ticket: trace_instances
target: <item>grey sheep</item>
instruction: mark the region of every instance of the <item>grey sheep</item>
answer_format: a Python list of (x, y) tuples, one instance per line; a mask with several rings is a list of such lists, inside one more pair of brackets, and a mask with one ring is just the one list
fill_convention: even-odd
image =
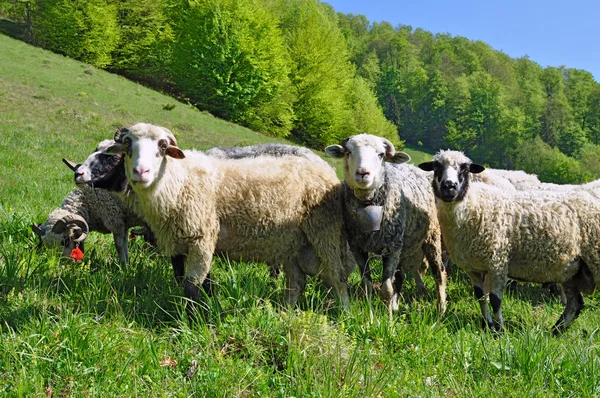
[[(440, 309), (444, 313), (446, 306), (446, 275), (441, 256), (441, 236), (436, 213), (435, 200), (426, 174), (414, 166), (402, 164), (411, 158), (403, 152), (396, 153), (393, 144), (386, 139), (368, 134), (361, 134), (345, 138), (340, 145), (330, 145), (324, 150), (333, 157), (343, 159), (344, 181), (344, 206), (349, 242), (362, 273), (362, 284), (369, 293), (372, 285), (368, 263), (368, 253), (382, 255), (383, 269), (381, 296), (387, 302), (390, 312), (398, 308), (398, 298), (403, 280), (403, 268), (414, 271), (415, 276), (419, 279), (424, 255), (435, 276)], [(376, 222), (371, 226), (364, 222), (364, 218), (378, 218), (370, 214), (381, 207), (380, 226)]]
[(76, 188), (63, 199), (61, 206), (50, 213), (44, 224), (32, 224), (32, 229), (40, 237), (40, 244), (49, 247), (61, 246), (65, 256), (69, 257), (76, 247), (84, 253), (84, 242), (89, 232), (94, 231), (105, 234), (112, 232), (120, 263), (125, 266), (129, 262), (128, 241), (128, 228), (140, 226), (145, 227), (145, 223), (119, 199), (109, 192), (101, 190), (93, 190), (87, 187), (82, 189)]

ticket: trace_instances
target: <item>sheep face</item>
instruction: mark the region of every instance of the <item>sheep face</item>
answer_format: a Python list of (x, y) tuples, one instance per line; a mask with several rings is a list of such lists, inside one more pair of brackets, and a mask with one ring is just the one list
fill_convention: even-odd
[(418, 167), (425, 171), (434, 171), (434, 176), (432, 185), (435, 196), (445, 202), (452, 202), (462, 200), (468, 191), (469, 183), (469, 173), (480, 173), (486, 169), (482, 166), (474, 163), (460, 151), (440, 151), (435, 156), (433, 160), (429, 162), (421, 163)]
[(345, 182), (354, 190), (372, 190), (377, 189), (383, 184), (384, 176), (384, 162), (403, 163), (410, 160), (410, 156), (402, 152), (395, 153), (395, 149), (392, 143), (388, 140), (384, 138), (366, 134), (362, 134), (346, 138), (341, 145), (331, 145), (324, 149), (330, 156), (343, 159), (344, 175)]
[(122, 162), (123, 154), (117, 154), (111, 155), (103, 152), (115, 143), (114, 140), (105, 140), (99, 143), (95, 151), (80, 165), (73, 169), (74, 173), (74, 181), (76, 185), (80, 187), (88, 185), (106, 189), (110, 187), (103, 186), (106, 181), (111, 180), (114, 173), (124, 173)]
[(82, 217), (74, 215), (70, 215), (62, 218), (55, 222), (51, 229), (45, 224), (32, 224), (32, 229), (39, 238), (39, 242), (38, 247), (44, 246), (47, 247), (61, 247), (65, 256), (69, 257), (74, 249), (78, 246), (83, 253), (83, 244), (88, 234), (89, 230), (88, 224)]
[(164, 159), (168, 156), (177, 159), (181, 159), (185, 157), (182, 151), (178, 148), (174, 135), (167, 129), (153, 125), (144, 123), (140, 123), (129, 127), (120, 129), (115, 135), (115, 143), (105, 150), (105, 154), (125, 154), (125, 173), (129, 182), (135, 187), (140, 188), (149, 188), (161, 174), (164, 167)]

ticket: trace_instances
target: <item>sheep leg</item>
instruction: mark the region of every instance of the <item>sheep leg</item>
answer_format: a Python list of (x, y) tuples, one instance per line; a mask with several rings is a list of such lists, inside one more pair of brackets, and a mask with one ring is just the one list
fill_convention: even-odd
[(372, 288), (373, 290), (371, 272), (368, 262), (368, 253), (365, 252), (359, 249), (354, 249), (353, 254), (355, 259), (358, 264), (361, 275), (361, 286), (369, 299), (372, 295)]
[(178, 284), (182, 284), (184, 278), (185, 270), (185, 264), (186, 256), (184, 255), (177, 255), (171, 257), (172, 268), (173, 268), (175, 278)]
[(294, 259), (285, 264), (284, 263), (284, 268), (286, 280), (286, 300), (289, 306), (292, 307), (294, 306), (304, 290), (306, 285), (306, 276), (299, 266), (298, 262)]
[(439, 308), (442, 314), (444, 314), (446, 310), (447, 304), (446, 288), (447, 284), (447, 274), (445, 265), (443, 260), (441, 246), (430, 243), (425, 243), (423, 247), (423, 251), (425, 258), (428, 262), (435, 279), (436, 285), (436, 290)]
[(398, 251), (391, 254), (382, 256), (383, 267), (381, 293), (381, 297), (387, 304), (390, 312), (398, 310), (399, 306), (398, 302), (399, 296), (394, 284), (394, 278), (399, 260), (400, 254)]
[(184, 296), (194, 301), (198, 300), (200, 291), (198, 286), (203, 286), (206, 279), (209, 274), (214, 248), (214, 244), (212, 249), (201, 243), (190, 247), (186, 261), (186, 277), (184, 285)]
[(125, 230), (120, 233), (113, 233), (114, 242), (119, 257), (119, 261), (122, 266), (126, 266), (129, 262), (128, 243), (128, 236)]
[(399, 295), (400, 295), (405, 277), (404, 269), (399, 265), (396, 270), (394, 277), (394, 286), (395, 292)]
[(494, 322), (492, 326), (492, 330), (499, 332), (503, 332), (503, 326), (502, 303), (503, 293), (506, 288), (507, 283), (508, 279), (504, 273), (488, 273), (490, 280), (490, 287), (489, 300), (492, 307), (493, 313)]
[(580, 312), (584, 305), (583, 298), (575, 281), (572, 279), (562, 284), (563, 290), (566, 297), (566, 304), (565, 309), (552, 329), (554, 334), (557, 335), (565, 331), (574, 320), (578, 317)]
[(479, 303), (481, 312), (483, 317), (483, 323), (482, 325), (485, 330), (486, 327), (493, 328), (493, 321), (488, 307), (487, 300), (484, 287), (484, 280), (485, 274), (473, 271), (468, 273), (472, 283), (474, 291), (474, 294)]

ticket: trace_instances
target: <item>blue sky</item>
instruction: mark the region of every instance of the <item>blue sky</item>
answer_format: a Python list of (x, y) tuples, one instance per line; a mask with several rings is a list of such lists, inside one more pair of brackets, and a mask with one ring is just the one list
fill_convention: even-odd
[(370, 22), (388, 21), (394, 26), (401, 24), (410, 25), (414, 28), (419, 27), (434, 33), (448, 33), (454, 36), (463, 36), (471, 40), (481, 40), (512, 57), (527, 56), (544, 67), (564, 65), (571, 68), (583, 69), (592, 73), (597, 81), (600, 81), (600, 0), (574, 0), (568, 1), (546, 0), (411, 0), (323, 0), (339, 12), (365, 15)]

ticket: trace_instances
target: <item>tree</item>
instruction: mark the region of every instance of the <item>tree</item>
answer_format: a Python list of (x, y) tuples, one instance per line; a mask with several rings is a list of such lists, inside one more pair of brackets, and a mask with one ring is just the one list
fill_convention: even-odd
[(35, 40), (45, 48), (93, 65), (99, 67), (105, 67), (113, 61), (111, 55), (120, 41), (120, 33), (117, 21), (117, 7), (107, 0), (82, 0), (78, 1), (62, 0), (38, 0), (36, 11), (33, 16), (32, 31)]
[(207, 110), (220, 117), (273, 135), (282, 136), (289, 134), (293, 118), (292, 102), (294, 98), (294, 92), (289, 79), (290, 67), (289, 56), (275, 15), (258, 0), (208, 0), (204, 1), (184, 1), (181, 5), (185, 10), (181, 19), (176, 25), (176, 37), (172, 49), (172, 61), (170, 68), (172, 79), (180, 93), (187, 97), (201, 109)]
[(169, 62), (168, 46), (174, 39), (173, 32), (164, 8), (165, 4), (162, 0), (130, 0), (116, 3), (117, 7), (118, 24), (120, 29), (120, 41), (112, 54), (112, 61), (109, 69), (122, 73), (130, 77), (153, 83), (156, 87), (164, 84), (163, 79), (166, 73), (166, 66)]

